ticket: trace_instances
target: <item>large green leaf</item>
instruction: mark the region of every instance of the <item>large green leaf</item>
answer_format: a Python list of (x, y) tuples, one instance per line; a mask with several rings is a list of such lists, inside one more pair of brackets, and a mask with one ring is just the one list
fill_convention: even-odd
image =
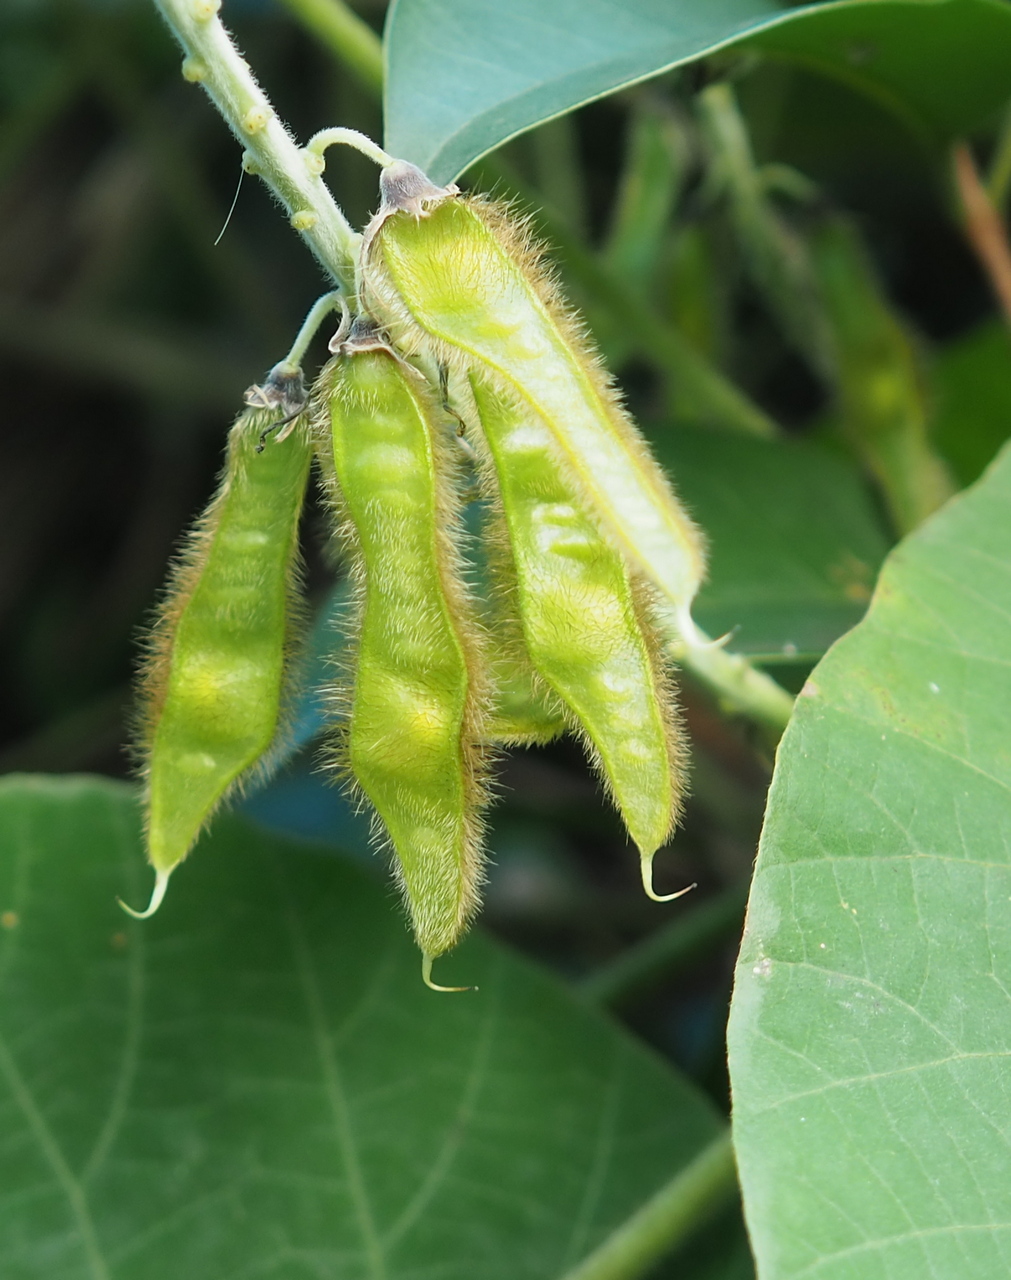
[(724, 48), (752, 48), (796, 60), (838, 77), (892, 107), (926, 135), (949, 137), (976, 125), (1005, 101), (1011, 89), (1007, 68), (1011, 31), (1011, 7), (1006, 0), (862, 0), (808, 5), (791, 10), (773, 0), (515, 0), (495, 5), (483, 0), (394, 0), (386, 27), (386, 148), (422, 166), (438, 182), (448, 181), (494, 147), (541, 122), (628, 85)]
[(987, 475), (901, 544), (886, 564), (868, 617), (816, 667), (780, 748), (752, 894), (729, 1028), (736, 1139), (748, 1220), (762, 1280), (964, 1280), (997, 1280), (1011, 1274), (1011, 1115), (1008, 1105), (1011, 1026), (1011, 450), (1006, 450)]
[(864, 484), (849, 463), (805, 442), (755, 440), (741, 436), (685, 428), (652, 434), (652, 443), (710, 544), (710, 573), (692, 612), (701, 626), (714, 637), (733, 631), (733, 649), (766, 661), (790, 661), (820, 657), (831, 643), (863, 617), (887, 543)]
[(139, 901), (146, 885), (133, 793), (124, 786), (96, 780), (10, 779), (0, 786), (0, 1272), (5, 1280), (322, 1280), (474, 1280), (556, 1277), (703, 1147), (721, 1127), (710, 1106), (651, 1053), (523, 963), (477, 937), (442, 962), (439, 977), (479, 982), (477, 993), (442, 997), (422, 987), (418, 959), (392, 895), (342, 863), (225, 818), (175, 877), (161, 914), (143, 925), (126, 919), (114, 903), (117, 892)]

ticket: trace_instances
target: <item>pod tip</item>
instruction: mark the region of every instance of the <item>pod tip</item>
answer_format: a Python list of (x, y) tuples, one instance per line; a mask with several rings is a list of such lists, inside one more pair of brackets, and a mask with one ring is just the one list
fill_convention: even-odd
[(124, 911), (135, 919), (142, 920), (152, 917), (160, 906), (164, 898), (171, 872), (159, 868), (156, 872), (156, 879), (148, 906), (142, 912), (134, 909), (121, 899), (117, 897), (117, 902)]
[(652, 872), (653, 854), (643, 854), (641, 858), (641, 873), (643, 886), (647, 895), (651, 900), (662, 903), (675, 900), (685, 895), (697, 887), (697, 883), (693, 883), (680, 890), (664, 895), (657, 894), (652, 884)]
[(477, 986), (444, 986), (434, 983), (431, 977), (432, 966), (434, 957), (423, 953), (422, 962), (422, 977), (426, 986), (433, 991), (446, 993), (472, 991), (478, 991)]
[(708, 648), (713, 644), (712, 639), (699, 629), (691, 614), (690, 605), (682, 605), (677, 607), (674, 615), (675, 625), (684, 644), (689, 648)]

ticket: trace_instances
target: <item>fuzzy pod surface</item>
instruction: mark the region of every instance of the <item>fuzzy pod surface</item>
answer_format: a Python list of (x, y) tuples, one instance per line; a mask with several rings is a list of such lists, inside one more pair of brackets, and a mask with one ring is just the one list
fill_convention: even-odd
[(397, 162), (382, 173), (383, 206), (367, 232), (361, 275), (369, 303), (405, 349), (431, 350), (440, 360), (465, 370), (475, 366), (509, 394), (524, 400), (549, 428), (577, 488), (618, 547), (672, 602), (684, 629), (691, 629), (690, 606), (705, 574), (704, 542), (617, 396), (578, 325), (566, 311), (524, 229), (504, 207), (484, 200), (457, 197), (454, 189), (434, 188), (415, 167)]
[(471, 376), (473, 395), (492, 463), (486, 484), (497, 488), (508, 529), (526, 646), (537, 673), (566, 706), (570, 724), (585, 738), (635, 844), (646, 861), (670, 836), (681, 809), (685, 761), (682, 732), (669, 683), (647, 613), (644, 587), (635, 589), (622, 556), (603, 536), (585, 512), (561, 462), (552, 433), (523, 400), (503, 395), (485, 379)]
[(173, 575), (153, 633), (139, 692), (140, 746), (146, 777), (146, 820), (148, 855), (161, 880), (184, 858), (215, 809), (272, 744), (281, 724), (287, 671), (300, 611), (298, 529), (313, 451), (308, 433), (299, 425), (282, 440), (271, 440), (260, 448), (261, 435), (273, 415), (247, 409), (230, 429), (221, 487), (195, 529)]
[(485, 741), (500, 746), (524, 746), (549, 743), (566, 732), (567, 724), (561, 702), (535, 671), (525, 641), (507, 528), (499, 502), (480, 502), (473, 543), (478, 603), (486, 636), (487, 670), (492, 690), (484, 725)]
[(485, 736), (486, 741), (504, 746), (546, 745), (560, 736), (567, 726), (559, 701), (539, 679), (525, 651), (525, 643), (510, 635), (503, 637), (501, 619), (494, 617), (490, 619), (490, 647), (496, 656), (492, 664), (491, 677), (494, 684), (494, 701), (486, 719)]
[(326, 401), (325, 469), (332, 463), (336, 505), (359, 593), (359, 620), (350, 707), (341, 748), (342, 762), (377, 813), (392, 847), (418, 945), (428, 959), (453, 947), (479, 903), (482, 858), (480, 810), (484, 802), (481, 713), (483, 705), (482, 658), (474, 613), (463, 584), (455, 538), (459, 523), (446, 435), (435, 400), (421, 375), (380, 345), (356, 349), (349, 342), (320, 378)]

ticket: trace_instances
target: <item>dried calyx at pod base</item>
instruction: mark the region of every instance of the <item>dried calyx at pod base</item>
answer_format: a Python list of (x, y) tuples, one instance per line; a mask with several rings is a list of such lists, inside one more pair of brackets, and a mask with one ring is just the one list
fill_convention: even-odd
[[(415, 166), (393, 160), (381, 170), (381, 207), (361, 240), (356, 315), (347, 311), (304, 410), (300, 398), (256, 388), (253, 401), (283, 414), (274, 439), (256, 414), (263, 454), (243, 455), (243, 477), (276, 469), (275, 453), (293, 444), (315, 449), (339, 544), (354, 583), (355, 609), (335, 687), (330, 755), (337, 771), (374, 813), (377, 842), (391, 851), (431, 987), (431, 961), (454, 945), (479, 906), (490, 761), (503, 744), (547, 741), (566, 729), (579, 735), (639, 850), (644, 887), (653, 897), (651, 859), (673, 832), (684, 799), (686, 754), (671, 680), (653, 617), (659, 605), (694, 637), (690, 608), (705, 571), (702, 539), (621, 403), (576, 320), (567, 312), (522, 223), (498, 204), (435, 186)], [(229, 479), (196, 536), (196, 552), (183, 565), (157, 628), (153, 671), (143, 688), (150, 855), (159, 875), (155, 898), (221, 798), (257, 765), (282, 721), (295, 560), (293, 538), (308, 472), (276, 481), (286, 520)], [(235, 610), (225, 588), (253, 565), (272, 548), (270, 588), (286, 601), (284, 626)], [(208, 682), (238, 691), (242, 680), (262, 683), (257, 725), (240, 725), (240, 711), (198, 691)], [(477, 492), (485, 512), (478, 547), (468, 543), (461, 511)], [(184, 774), (198, 758), (208, 780), (199, 804), (188, 798)], [(246, 533), (246, 545), (219, 533), (225, 500)], [(281, 362), (293, 387), (297, 361)], [(175, 824), (171, 857), (160, 851)]]

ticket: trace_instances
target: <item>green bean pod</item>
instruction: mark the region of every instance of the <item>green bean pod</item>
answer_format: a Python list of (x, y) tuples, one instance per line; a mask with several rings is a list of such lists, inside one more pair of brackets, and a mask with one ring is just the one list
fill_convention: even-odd
[(225, 466), (219, 490), (194, 531), (174, 571), (151, 638), (139, 690), (139, 750), (146, 780), (145, 808), (148, 856), (158, 875), (149, 913), (159, 905), (170, 872), (186, 855), (218, 805), (269, 749), (281, 726), (288, 661), (300, 612), (298, 530), (312, 453), (309, 434), (298, 424), (282, 438), (261, 444), (261, 436), (277, 415), (250, 409), (242, 413), (230, 430)]
[(414, 167), (398, 160), (382, 172), (382, 208), (366, 232), (361, 271), (365, 299), (405, 350), (425, 351), (457, 369), (479, 368), (505, 393), (523, 399), (550, 430), (574, 486), (623, 554), (670, 599), (684, 631), (694, 634), (689, 608), (705, 573), (703, 541), (617, 397), (585, 337), (562, 304), (524, 230), (503, 207), (478, 199), (457, 198), (455, 188), (436, 188)]
[(320, 384), (327, 409), (320, 436), (325, 470), (332, 470), (343, 540), (359, 587), (357, 654), (340, 752), (344, 764), (378, 816), (396, 856), (397, 868), (417, 939), (427, 963), (454, 945), (479, 903), (482, 860), (480, 811), (485, 799), (481, 717), (485, 699), (478, 628), (463, 583), (455, 536), (460, 525), (446, 428), (424, 378), (380, 343), (351, 339), (323, 373)]
[(621, 554), (604, 538), (575, 495), (552, 433), (523, 400), (502, 395), (489, 381), (472, 375), (471, 385), (491, 464), (485, 468), (487, 488), (498, 492), (510, 542), (526, 648), (537, 673), (564, 703), (571, 725), (583, 736), (642, 857), (644, 883), (651, 894), (651, 856), (669, 837), (681, 810), (685, 755), (680, 723), (641, 587), (637, 592)]
[(490, 626), (490, 647), (496, 655), (491, 664), (490, 676), (494, 687), (494, 696), (485, 723), (485, 741), (504, 746), (543, 745), (559, 737), (567, 727), (561, 704), (538, 676), (527, 655), (524, 640), (509, 633), (504, 634), (499, 619), (493, 619)]
[(482, 625), (487, 636), (487, 670), (492, 689), (484, 724), (485, 742), (502, 746), (524, 746), (548, 743), (566, 732), (567, 725), (562, 704), (537, 673), (526, 648), (507, 529), (498, 503), (481, 503), (480, 535), (474, 538), (476, 590)]

